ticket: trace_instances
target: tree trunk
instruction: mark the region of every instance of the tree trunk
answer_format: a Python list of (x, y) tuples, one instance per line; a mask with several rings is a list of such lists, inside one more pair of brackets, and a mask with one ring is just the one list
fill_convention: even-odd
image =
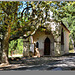
[(11, 26), (8, 26), (8, 29), (6, 30), (8, 30), (5, 35), (2, 43), (3, 47), (2, 48), (2, 56), (1, 63), (8, 64), (9, 64), (8, 59), (8, 54), (9, 42), (10, 34), (11, 30)]
[(13, 51), (11, 49), (11, 57), (13, 55)]
[(3, 42), (3, 46), (2, 57), (1, 63), (4, 63), (9, 64), (8, 59), (8, 54), (9, 42), (6, 38)]

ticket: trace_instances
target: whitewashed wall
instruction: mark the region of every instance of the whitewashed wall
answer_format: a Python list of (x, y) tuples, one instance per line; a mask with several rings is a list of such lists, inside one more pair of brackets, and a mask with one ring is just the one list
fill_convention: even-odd
[(61, 46), (61, 55), (66, 54), (70, 53), (69, 52), (69, 32), (62, 26), (61, 26), (64, 30), (64, 45)]
[[(45, 55), (44, 54), (44, 42), (47, 37), (50, 39), (51, 43), (50, 45), (51, 49), (50, 53), (52, 53), (50, 55), (52, 56), (56, 56), (60, 54), (61, 55), (66, 54), (64, 53), (69, 53), (69, 32), (64, 28), (66, 27), (62, 26), (61, 27), (60, 23), (50, 22), (50, 24), (48, 28), (52, 27), (51, 28), (51, 32), (53, 32), (49, 35), (45, 34), (44, 30), (43, 32), (42, 32), (38, 30), (36, 32), (31, 38), (31, 43), (32, 43), (30, 46), (30, 51), (34, 52), (34, 44), (32, 44), (37, 42), (39, 43), (39, 51), (41, 56)], [(60, 43), (61, 41), (61, 36), (57, 37), (56, 35), (57, 33), (58, 35), (62, 33), (61, 32), (62, 27), (63, 27), (64, 31), (64, 47), (60, 45), (62, 44)], [(57, 44), (57, 45), (53, 43), (56, 43), (55, 41), (59, 42), (59, 46), (57, 42)], [(56, 33), (56, 34), (54, 34), (54, 30)], [(56, 28), (58, 28), (58, 31), (56, 31), (57, 29)], [(57, 26), (58, 27), (56, 27), (56, 26)], [(62, 49), (61, 50), (61, 48), (62, 48)]]
[(54, 53), (54, 38), (52, 34), (48, 35), (45, 34), (45, 32), (37, 31), (33, 36), (33, 41), (34, 43), (38, 42), (39, 44), (39, 51), (41, 56), (45, 55), (44, 54), (44, 42), (47, 37), (50, 39), (51, 43), (50, 45), (51, 49), (50, 53), (52, 53), (49, 55), (53, 55)]
[(64, 49), (65, 53), (69, 53), (69, 31), (68, 33), (65, 29), (64, 34)]

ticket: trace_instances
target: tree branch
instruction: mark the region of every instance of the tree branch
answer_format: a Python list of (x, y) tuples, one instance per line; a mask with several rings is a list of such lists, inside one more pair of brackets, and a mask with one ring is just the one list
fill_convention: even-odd
[(23, 16), (23, 12), (27, 9), (31, 8), (32, 7), (27, 7), (25, 8), (24, 8), (21, 14), (21, 19)]

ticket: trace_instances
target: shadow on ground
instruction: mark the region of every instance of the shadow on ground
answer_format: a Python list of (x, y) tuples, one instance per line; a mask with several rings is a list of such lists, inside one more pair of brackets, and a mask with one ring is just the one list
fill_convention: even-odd
[(75, 53), (71, 53), (63, 55), (64, 56), (75, 56)]
[(53, 70), (57, 71), (58, 70), (63, 70), (61, 71), (66, 70), (72, 70), (70, 71), (75, 70), (75, 53), (69, 53), (71, 54), (67, 54), (59, 57), (46, 57), (34, 58), (30, 57), (26, 58), (22, 57), (23, 58), (16, 57), (18, 58), (10, 58), (9, 61), (10, 65), (8, 66), (0, 67), (0, 71), (7, 71), (11, 70), (9, 71), (15, 70), (13, 71), (20, 70)]

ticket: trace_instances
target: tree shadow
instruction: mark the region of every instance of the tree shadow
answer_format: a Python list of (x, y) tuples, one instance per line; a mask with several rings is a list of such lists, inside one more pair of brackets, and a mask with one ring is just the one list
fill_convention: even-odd
[[(75, 53), (70, 53), (70, 54), (63, 55), (62, 57), (60, 58), (60, 57), (55, 57), (56, 59), (51, 59), (54, 58), (54, 57), (40, 57), (40, 58), (33, 58), (31, 57), (31, 58), (19, 58), (17, 57), (17, 58), (12, 58), (12, 59), (9, 59), (9, 63), (10, 63), (10, 65), (17, 65), (17, 67), (9, 66), (8, 67), (0, 67), (0, 70), (51, 70), (56, 68), (57, 70), (59, 70), (61, 68), (62, 70), (75, 70), (75, 67), (72, 64), (74, 64), (75, 61), (75, 57), (73, 57), (71, 58), (71, 57), (69, 57), (69, 56), (75, 56)], [(64, 65), (67, 65), (67, 66), (64, 66)], [(64, 59), (61, 58), (63, 57)], [(64, 57), (66, 57), (65, 59)], [(57, 69), (58, 67), (59, 69)], [(68, 56), (68, 57), (67, 56)], [(69, 57), (69, 58), (68, 57)], [(59, 66), (58, 65), (59, 65)]]
[(70, 54), (65, 54), (61, 56), (75, 56), (75, 53), (68, 53)]

